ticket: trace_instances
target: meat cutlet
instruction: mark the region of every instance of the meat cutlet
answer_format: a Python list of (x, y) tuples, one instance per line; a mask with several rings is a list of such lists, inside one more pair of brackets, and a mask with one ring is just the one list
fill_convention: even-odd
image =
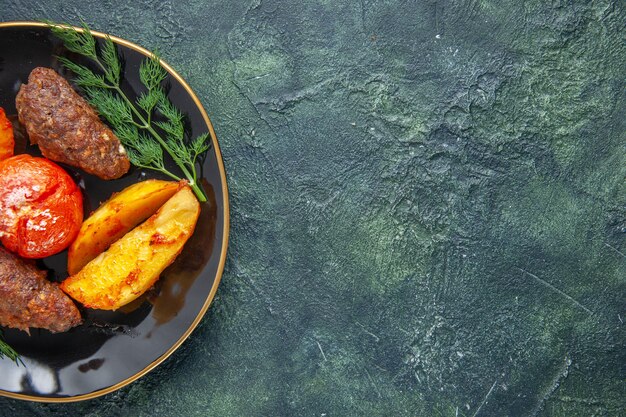
[(130, 163), (125, 150), (117, 136), (101, 121), (96, 113), (86, 100), (77, 93), (64, 78), (50, 68), (38, 67), (31, 71), (27, 83), (21, 86), (16, 98), (16, 104), (19, 120), (25, 127), (31, 142), (38, 145), (43, 155), (52, 160), (70, 165), (107, 180), (122, 177), (129, 169)]
[(81, 315), (71, 299), (60, 290), (56, 284), (47, 280), (45, 272), (19, 258), (0, 246), (0, 325), (27, 331), (31, 328), (40, 328), (47, 329), (53, 332), (63, 332), (82, 323)]

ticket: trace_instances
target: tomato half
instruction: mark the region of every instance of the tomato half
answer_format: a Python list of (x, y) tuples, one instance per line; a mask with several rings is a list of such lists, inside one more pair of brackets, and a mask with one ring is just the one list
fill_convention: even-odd
[(67, 248), (75, 238), (82, 224), (83, 214), (82, 195), (80, 189), (66, 171), (50, 160), (28, 155), (18, 155), (0, 161), (0, 240), (7, 249), (26, 258), (43, 258), (57, 253)]
[(15, 146), (13, 130), (12, 125), (10, 121), (6, 116), (4, 109), (0, 107), (0, 160), (5, 159), (13, 155)]

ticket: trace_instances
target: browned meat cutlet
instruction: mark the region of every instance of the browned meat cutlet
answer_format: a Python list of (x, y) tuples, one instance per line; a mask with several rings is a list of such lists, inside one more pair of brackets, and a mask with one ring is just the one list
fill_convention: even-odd
[(29, 328), (43, 328), (55, 332), (63, 332), (80, 324), (82, 320), (79, 311), (69, 297), (60, 290), (57, 285), (47, 280), (43, 271), (17, 257), (0, 246), (0, 325), (20, 329), (28, 332)]
[(31, 143), (38, 145), (44, 156), (52, 160), (80, 168), (103, 179), (113, 179), (121, 177), (129, 170), (130, 163), (125, 150), (117, 137), (98, 117), (96, 113), (86, 100), (76, 93), (65, 79), (50, 68), (36, 67), (29, 75), (28, 83), (21, 86), (16, 98), (16, 105), (20, 122), (26, 127)]

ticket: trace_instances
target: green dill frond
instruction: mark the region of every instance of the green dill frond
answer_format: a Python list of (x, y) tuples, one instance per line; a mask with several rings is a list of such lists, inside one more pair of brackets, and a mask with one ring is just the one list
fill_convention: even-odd
[(211, 145), (211, 138), (208, 132), (200, 135), (193, 140), (191, 144), (191, 148), (194, 153), (194, 158), (210, 149)]
[(162, 149), (159, 144), (142, 134), (139, 135), (139, 140), (132, 144), (131, 152), (135, 153), (134, 157), (138, 165), (147, 166), (153, 165), (160, 168), (164, 167), (163, 154)]
[(20, 358), (18, 353), (9, 345), (4, 341), (4, 335), (0, 329), (0, 359), (6, 357), (15, 362), (16, 364), (23, 363)]
[(125, 147), (131, 147), (139, 141), (139, 133), (138, 129), (135, 125), (131, 124), (124, 124), (116, 127), (114, 131), (117, 136)]
[(174, 106), (166, 95), (164, 91), (161, 90), (159, 97), (159, 101), (157, 105), (157, 108), (161, 114), (171, 122), (174, 123), (182, 123), (183, 117), (182, 113)]
[(158, 89), (154, 91), (158, 98), (157, 109), (162, 116), (167, 120), (164, 121), (153, 122), (156, 125), (169, 135), (175, 137), (173, 138), (182, 143), (184, 139), (184, 126), (183, 122), (184, 116), (171, 102), (162, 89)]
[(136, 166), (144, 168), (151, 169), (163, 172), (165, 169), (163, 151), (160, 145), (144, 134), (143, 135), (135, 125), (121, 125), (114, 131), (122, 143), (126, 148), (127, 154), (131, 163)]
[(181, 119), (181, 121), (173, 121), (175, 122), (169, 121), (164, 122), (158, 121), (153, 123), (165, 132), (170, 136), (177, 140), (182, 142), (184, 137), (184, 126)]
[(53, 34), (63, 41), (66, 48), (71, 51), (85, 56), (95, 60), (98, 59), (96, 51), (96, 41), (86, 23), (82, 21), (82, 31), (78, 31), (69, 25), (62, 25), (47, 21), (47, 23)]
[(161, 65), (159, 56), (155, 53), (149, 59), (145, 59), (141, 62), (139, 73), (141, 82), (150, 90), (160, 87), (161, 83), (167, 78), (167, 72)]
[(102, 116), (114, 127), (134, 122), (132, 115), (132, 110), (128, 104), (121, 98), (117, 95), (110, 91), (96, 88), (86, 88), (85, 92), (91, 105), (95, 107)]
[(137, 100), (137, 105), (147, 113), (145, 114), (151, 115), (153, 111), (159, 100), (159, 95), (155, 94), (155, 90), (150, 90), (141, 94)]
[(182, 113), (178, 109), (174, 107), (172, 103), (168, 100), (160, 100), (157, 106), (160, 113), (165, 117), (171, 122), (176, 124), (178, 123), (182, 123), (183, 117)]
[(105, 81), (104, 76), (96, 74), (88, 68), (82, 65), (77, 64), (65, 57), (59, 56), (56, 58), (68, 69), (74, 73), (75, 77), (74, 82), (82, 88), (88, 87), (109, 88)]
[(149, 158), (146, 154), (132, 148), (127, 148), (127, 155), (132, 165), (139, 167), (149, 169), (157, 170), (161, 170), (161, 165), (160, 167), (159, 162)]
[(166, 140), (167, 145), (172, 151), (171, 155), (174, 160), (177, 164), (181, 164), (190, 163), (191, 161), (189, 157), (189, 152), (181, 142), (170, 136), (168, 136)]
[[(102, 70), (95, 72), (64, 57), (59, 57), (60, 62), (75, 74), (75, 83), (83, 89), (88, 100), (107, 121), (126, 148), (131, 163), (137, 167), (156, 170), (176, 180), (182, 178), (167, 170), (164, 161), (164, 151), (173, 159), (189, 182), (199, 201), (206, 202), (206, 196), (197, 180), (196, 161), (199, 155), (210, 149), (210, 138), (207, 134), (199, 136), (191, 144), (186, 140), (184, 116), (172, 103), (161, 85), (169, 75), (161, 64), (159, 55), (155, 53), (141, 63), (139, 70), (140, 79), (146, 90), (133, 102), (120, 87), (122, 68), (116, 45), (108, 35), (99, 47), (92, 33), (83, 21), (81, 30), (77, 30), (70, 26), (46, 21), (53, 34), (63, 41), (67, 49), (92, 60)], [(160, 116), (158, 121), (153, 120), (153, 115)]]
[(118, 54), (117, 53), (117, 48), (109, 36), (107, 35), (101, 49), (102, 61), (105, 68), (105, 75), (106, 79), (114, 85), (118, 86), (120, 82), (121, 72), (121, 66)]
[(140, 155), (138, 152), (131, 148), (127, 147), (126, 150), (127, 156), (131, 164), (135, 166), (143, 166), (140, 164), (141, 160)]
[(128, 148), (127, 151), (129, 159), (133, 165), (143, 168), (158, 171), (170, 177), (175, 180), (179, 181), (181, 178), (167, 170), (164, 163), (162, 147), (147, 137), (142, 137), (136, 144), (137, 148)]

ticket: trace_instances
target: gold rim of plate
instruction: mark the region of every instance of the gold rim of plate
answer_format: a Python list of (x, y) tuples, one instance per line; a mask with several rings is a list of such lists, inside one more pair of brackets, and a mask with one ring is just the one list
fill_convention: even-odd
[[(95, 398), (115, 391), (133, 382), (148, 373), (174, 353), (189, 336), (197, 326), (207, 311), (217, 291), (225, 265), (229, 233), (229, 210), (228, 191), (226, 181), (226, 174), (219, 146), (213, 126), (205, 110), (197, 96), (188, 84), (171, 66), (161, 59), (161, 65), (182, 85), (193, 100), (201, 114), (208, 128), (211, 138), (213, 148), (216, 154), (217, 163), (221, 178), (221, 185), (223, 197), (224, 215), (222, 246), (218, 267), (213, 285), (205, 302), (194, 321), (181, 337), (163, 354), (145, 368), (136, 374), (110, 387), (90, 393), (69, 397), (49, 397), (21, 394), (0, 390), (0, 395), (16, 399), (40, 402), (60, 403), (81, 401)], [(151, 56), (151, 52), (137, 44), (115, 36), (96, 31), (91, 31), (94, 36), (101, 38), (108, 36), (117, 44), (130, 48), (148, 57)], [(0, 22), (0, 28), (15, 27), (48, 27), (45, 23), (26, 21), (12, 21), (10, 22)], [(78, 27), (74, 27), (77, 31), (83, 31)]]

